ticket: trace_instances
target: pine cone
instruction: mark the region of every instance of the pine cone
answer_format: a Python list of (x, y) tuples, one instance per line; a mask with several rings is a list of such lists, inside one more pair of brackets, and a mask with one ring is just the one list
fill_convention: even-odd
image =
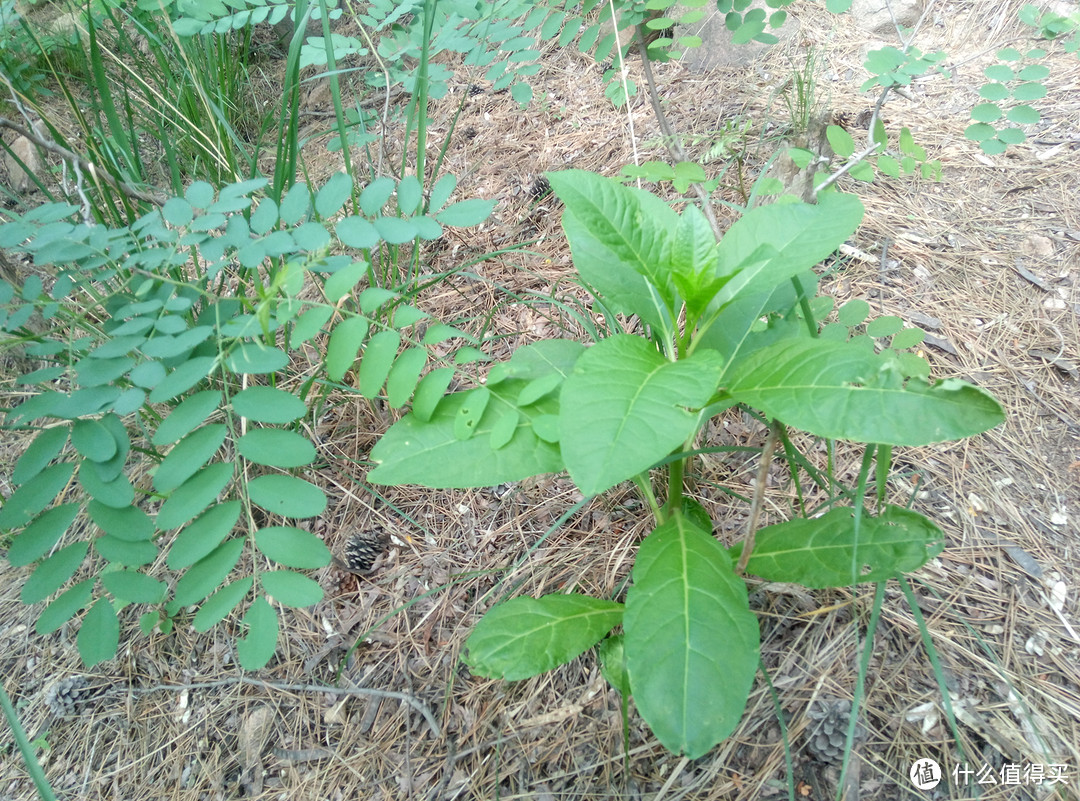
[(335, 563), (339, 568), (358, 575), (369, 573), (373, 568), (376, 561), (386, 550), (390, 538), (384, 529), (378, 528), (358, 531), (349, 536), (344, 548), (343, 559), (339, 560), (335, 558)]
[(57, 717), (66, 717), (79, 713), (85, 705), (101, 695), (105, 688), (101, 686), (90, 686), (84, 676), (71, 676), (55, 683), (48, 688), (45, 695), (45, 701), (51, 712)]
[[(808, 749), (814, 757), (823, 762), (830, 763), (842, 761), (852, 705), (850, 699), (829, 698), (816, 700), (807, 711), (807, 715), (812, 721), (807, 730), (808, 739), (807, 744)], [(856, 725), (854, 744), (859, 744), (865, 737), (865, 731), (861, 725)]]

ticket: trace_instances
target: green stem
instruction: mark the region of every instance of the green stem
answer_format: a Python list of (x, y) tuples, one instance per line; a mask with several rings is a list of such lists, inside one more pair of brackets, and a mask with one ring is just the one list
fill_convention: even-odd
[(33, 747), (19, 721), (10, 699), (2, 685), (0, 685), (0, 705), (11, 729), (27, 770), (38, 791), (39, 796), (45, 801), (56, 801), (56, 798), (33, 751)]
[(797, 276), (792, 276), (791, 281), (799, 299), (799, 303), (811, 337), (816, 339), (819, 335), (810, 304), (800, 280)]
[(666, 518), (665, 510), (660, 507), (649, 483), (648, 476), (650, 475), (646, 472), (636, 475), (632, 479), (637, 486), (642, 497), (648, 503), (658, 526), (668, 518)]

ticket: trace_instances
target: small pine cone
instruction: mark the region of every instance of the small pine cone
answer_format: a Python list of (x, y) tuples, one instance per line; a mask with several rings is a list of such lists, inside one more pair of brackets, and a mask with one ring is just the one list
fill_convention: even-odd
[[(851, 717), (852, 705), (849, 699), (830, 698), (817, 700), (807, 711), (807, 716), (812, 720), (807, 729), (807, 747), (811, 754), (820, 761), (827, 763), (833, 763), (842, 761), (849, 722)], [(865, 732), (861, 725), (856, 725), (854, 744), (861, 742), (865, 737)]]
[(529, 195), (534, 200), (540, 200), (552, 192), (552, 188), (547, 178), (542, 175), (538, 175), (529, 187)]
[(83, 676), (71, 676), (55, 683), (48, 688), (45, 695), (45, 701), (51, 712), (57, 717), (66, 717), (79, 713), (85, 705), (99, 696), (104, 688), (99, 686), (93, 687), (88, 685), (87, 679)]
[(372, 570), (376, 561), (384, 552), (387, 548), (389, 537), (384, 529), (379, 528), (358, 531), (349, 536), (344, 548), (344, 559), (335, 561), (340, 568), (354, 574), (366, 574)]

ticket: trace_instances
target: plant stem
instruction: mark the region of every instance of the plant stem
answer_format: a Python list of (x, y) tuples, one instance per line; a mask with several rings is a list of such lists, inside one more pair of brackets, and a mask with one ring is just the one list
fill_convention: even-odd
[(27, 770), (37, 789), (39, 795), (45, 801), (57, 801), (55, 796), (34, 753), (25, 731), (21, 725), (10, 699), (2, 685), (0, 685), (0, 705), (11, 729)]
[(650, 485), (648, 479), (648, 472), (636, 475), (632, 479), (637, 486), (643, 498), (648, 504), (658, 525), (662, 523), (667, 519), (666, 512), (666, 507), (662, 509), (659, 505)]
[(760, 515), (769, 468), (771, 464), (773, 454), (779, 438), (777, 421), (772, 421), (769, 426), (769, 432), (762, 450), (761, 461), (755, 483), (750, 515), (743, 544), (743, 549), (736, 568), (736, 574), (744, 574), (753, 549), (754, 540)]

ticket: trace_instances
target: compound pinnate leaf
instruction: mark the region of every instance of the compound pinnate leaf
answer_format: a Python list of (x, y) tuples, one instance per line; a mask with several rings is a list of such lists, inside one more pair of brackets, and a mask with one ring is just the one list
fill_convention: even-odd
[(38, 516), (18, 534), (14, 537), (7, 554), (8, 561), (14, 566), (25, 566), (44, 556), (60, 539), (70, 526), (79, 510), (79, 503), (67, 503), (49, 509)]
[(247, 634), (237, 641), (237, 653), (240, 664), (245, 670), (257, 670), (265, 666), (270, 660), (275, 652), (278, 634), (278, 621), (276, 613), (265, 598), (257, 597), (243, 617), (243, 623), (248, 627)]
[(80, 582), (67, 589), (51, 602), (39, 616), (35, 624), (35, 632), (41, 635), (49, 634), (57, 630), (82, 609), (89, 605), (96, 578), (91, 578)]
[(227, 616), (243, 599), (254, 583), (254, 576), (247, 576), (229, 584), (219, 590), (202, 603), (192, 622), (193, 629), (201, 633), (207, 631)]
[(74, 543), (59, 550), (40, 563), (23, 586), (21, 596), (23, 603), (32, 604), (43, 600), (58, 589), (71, 578), (82, 563), (88, 550), (88, 543), (84, 541)]
[(167, 566), (173, 570), (190, 566), (210, 553), (221, 544), (238, 520), (242, 507), (239, 500), (231, 500), (211, 507), (183, 529), (177, 536), (170, 549), (167, 559)]
[(114, 656), (119, 642), (119, 621), (111, 604), (106, 598), (99, 598), (83, 618), (77, 637), (77, 647), (84, 666), (91, 667)]
[(584, 494), (593, 495), (646, 470), (685, 441), (698, 425), (698, 414), (692, 410), (704, 406), (716, 389), (723, 366), (719, 357), (711, 351), (699, 351), (691, 358), (675, 362), (666, 360), (649, 341), (630, 335), (615, 335), (586, 350), (563, 385), (560, 401), (559, 441), (569, 474)]
[(138, 603), (159, 603), (164, 597), (167, 588), (165, 584), (145, 574), (129, 570), (121, 570), (104, 573), (101, 578), (107, 590), (116, 598), (127, 602)]
[(164, 503), (157, 514), (156, 525), (162, 531), (178, 527), (200, 514), (209, 506), (233, 477), (233, 465), (224, 462), (212, 464), (201, 469), (172, 492), (172, 494)]
[(473, 672), (479, 675), (515, 680), (527, 678), (550, 670), (575, 658), (594, 645), (622, 620), (623, 612), (622, 604), (581, 595), (550, 595), (537, 599), (522, 597), (497, 605), (482, 618), (466, 642), (467, 654), (465, 661)]
[(903, 371), (888, 352), (878, 354), (853, 342), (835, 342), (808, 338), (782, 341), (753, 352), (734, 371), (727, 389), (732, 397), (786, 423), (822, 437), (893, 445), (914, 446), (967, 437), (987, 430), (1003, 422), (1005, 416), (998, 402), (983, 390), (953, 378), (930, 384), (918, 379), (905, 380)]
[(633, 571), (633, 584), (628, 593), (623, 625), (626, 666), (636, 705), (660, 741), (670, 750), (696, 759), (733, 731), (741, 717), (758, 664), (759, 636), (757, 620), (749, 609), (746, 584), (734, 574), (732, 559), (712, 536), (679, 513), (651, 533), (642, 543)]
[(228, 432), (227, 427), (223, 424), (209, 424), (190, 433), (174, 446), (167, 456), (158, 466), (153, 479), (154, 488), (159, 492), (167, 493), (177, 488), (193, 475), (220, 449)]
[(315, 517), (324, 511), (327, 503), (326, 496), (319, 488), (308, 482), (293, 476), (283, 475), (264, 475), (251, 480), (248, 485), (248, 490), (251, 500), (268, 512), (286, 517), (299, 518)]
[(818, 518), (793, 520), (763, 528), (756, 535), (754, 548), (747, 566), (748, 572), (771, 581), (793, 582), (816, 589), (849, 586), (861, 582), (880, 582), (901, 573), (916, 570), (944, 549), (944, 541), (942, 531), (925, 517), (900, 507), (888, 506), (879, 517), (862, 516), (856, 529), (854, 511), (849, 508), (836, 508)]
[(61, 463), (47, 467), (24, 483), (8, 497), (0, 511), (0, 529), (9, 529), (24, 525), (56, 499), (68, 483), (76, 466), (72, 463)]
[(275, 424), (289, 423), (304, 415), (307, 410), (305, 403), (295, 395), (274, 387), (255, 386), (244, 390), (233, 396), (231, 400), (234, 412), (253, 421)]
[(256, 547), (268, 558), (288, 567), (304, 569), (312, 569), (327, 566), (331, 560), (331, 555), (325, 544), (315, 535), (294, 527), (280, 526), (264, 528), (256, 532), (255, 537)]
[(297, 608), (307, 607), (319, 602), (323, 596), (323, 591), (318, 582), (308, 577), (290, 570), (276, 570), (260, 574), (260, 580), (263, 590), (276, 601), (286, 606)]
[(310, 463), (315, 459), (316, 453), (315, 448), (309, 440), (300, 434), (292, 431), (272, 428), (252, 429), (235, 442), (237, 449), (244, 458), (261, 465), (286, 468), (302, 466)]

